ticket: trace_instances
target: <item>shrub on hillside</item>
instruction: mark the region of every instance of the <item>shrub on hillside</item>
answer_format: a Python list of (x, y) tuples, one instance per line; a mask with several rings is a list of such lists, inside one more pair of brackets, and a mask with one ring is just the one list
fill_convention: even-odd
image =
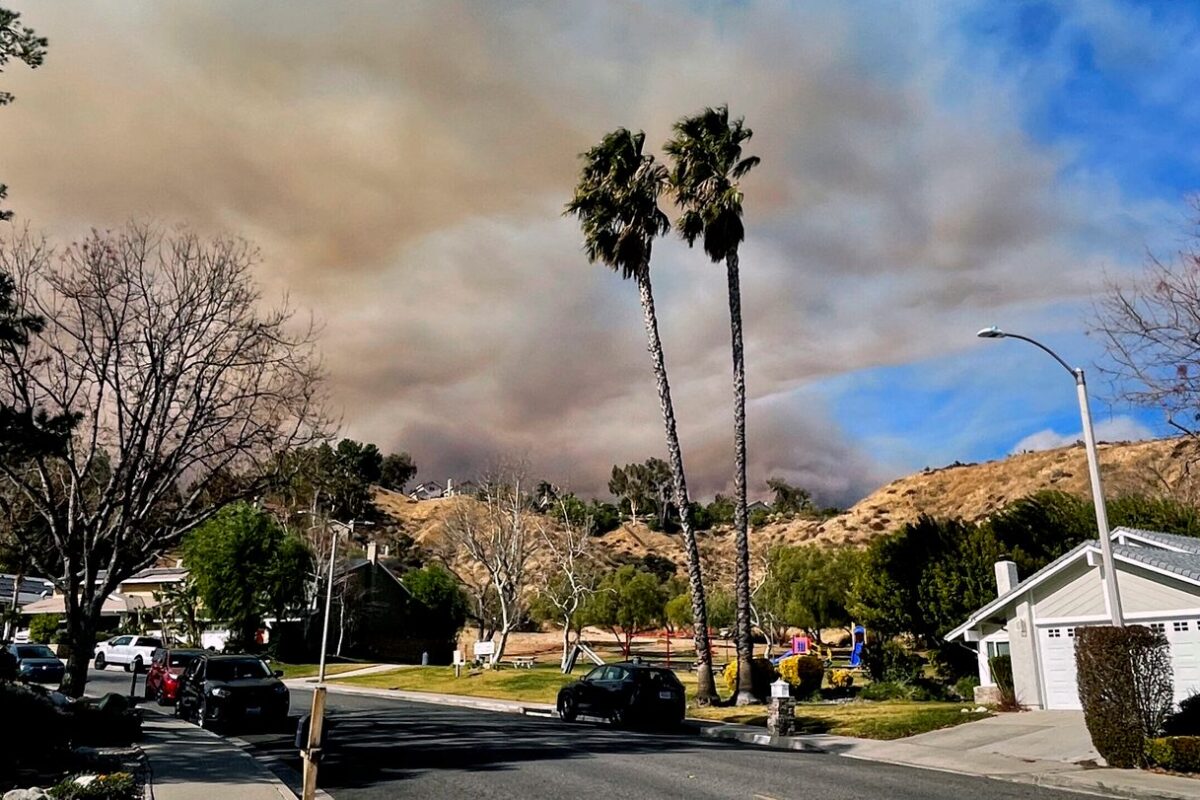
[(1146, 760), (1145, 740), (1159, 735), (1173, 704), (1173, 679), (1168, 644), (1164, 635), (1142, 626), (1119, 628), (1108, 626), (1076, 628), (1076, 659), (1079, 693), (1087, 727), (1094, 746), (1111, 767), (1130, 768), (1144, 765)]
[(1178, 772), (1200, 772), (1200, 736), (1173, 736), (1169, 737), (1148, 739), (1145, 745), (1145, 758), (1147, 765)]
[(859, 693), (858, 698), (864, 700), (880, 701), (895, 700), (907, 700), (912, 699), (914, 688), (911, 684), (887, 681), (879, 681), (864, 686)]

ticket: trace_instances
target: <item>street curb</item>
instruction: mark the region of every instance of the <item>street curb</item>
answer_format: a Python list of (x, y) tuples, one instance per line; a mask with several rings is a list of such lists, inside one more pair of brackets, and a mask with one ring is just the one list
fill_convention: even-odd
[(705, 720), (697, 720), (689, 718), (685, 721), (695, 726), (700, 737), (714, 740), (733, 741), (778, 750), (829, 754), (830, 750), (816, 744), (807, 737), (782, 737), (735, 728), (729, 725)]
[[(525, 703), (487, 698), (396, 690), (343, 686), (334, 683), (326, 682), (327, 693), (387, 698), (403, 701), (467, 708), (497, 712), (536, 716), (557, 716), (552, 704), (533, 703)], [(286, 681), (285, 685), (290, 689), (312, 690), (315, 685), (306, 683), (304, 678), (293, 681)]]
[(1200, 779), (1188, 778), (1180, 778), (1197, 784), (1196, 788), (1186, 792), (1178, 792), (1170, 789), (1150, 788), (1145, 789), (1116, 786), (1098, 780), (1094, 784), (1081, 781), (1090, 771), (1081, 772), (1022, 776), (988, 776), (1015, 783), (1032, 784), (1047, 788), (1055, 788), (1085, 794), (1130, 800), (1194, 800), (1200, 793)]

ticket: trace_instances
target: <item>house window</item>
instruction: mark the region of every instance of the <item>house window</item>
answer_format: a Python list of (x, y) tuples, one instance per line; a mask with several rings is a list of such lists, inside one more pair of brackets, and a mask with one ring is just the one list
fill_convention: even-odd
[(1069, 638), (1074, 638), (1075, 634), (1075, 628), (1067, 628), (1066, 633)]
[(999, 656), (1005, 656), (1010, 655), (1010, 644), (1007, 642), (987, 642), (987, 653), (989, 659)]
[(1165, 623), (1158, 622), (1160, 623), (1150, 623), (1149, 627), (1152, 632), (1162, 633), (1165, 632)]
[(1061, 629), (1056, 628), (1048, 629), (1047, 634), (1048, 638), (1061, 638)]
[(1173, 627), (1173, 631), (1178, 632), (1185, 632), (1189, 630), (1189, 621), (1175, 621), (1172, 623)]

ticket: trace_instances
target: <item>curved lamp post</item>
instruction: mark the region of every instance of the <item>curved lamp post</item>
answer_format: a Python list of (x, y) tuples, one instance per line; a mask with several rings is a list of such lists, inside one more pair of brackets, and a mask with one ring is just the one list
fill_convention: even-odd
[(1083, 368), (1073, 368), (1052, 350), (1034, 339), (1022, 335), (1005, 332), (993, 326), (980, 330), (976, 335), (981, 338), (995, 339), (1004, 338), (1018, 339), (1034, 345), (1052, 357), (1073, 377), (1076, 387), (1081, 417), (1097, 526), (1100, 539), (1104, 577), (1104, 583), (1113, 626), (1124, 627), (1124, 620), (1118, 587), (1118, 581), (1114, 563), (1105, 502), (1103, 497), (1096, 445), (1087, 394)]

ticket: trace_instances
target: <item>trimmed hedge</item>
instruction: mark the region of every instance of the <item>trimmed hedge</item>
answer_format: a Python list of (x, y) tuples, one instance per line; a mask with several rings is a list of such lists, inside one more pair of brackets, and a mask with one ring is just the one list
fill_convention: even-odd
[(789, 684), (793, 697), (800, 699), (806, 699), (820, 691), (824, 673), (823, 661), (817, 656), (795, 656), (784, 659), (778, 665), (778, 676)]
[(1200, 736), (1200, 693), (1194, 693), (1179, 703), (1179, 710), (1168, 718), (1164, 727), (1164, 733), (1170, 736)]
[(1147, 758), (1145, 740), (1159, 735), (1173, 704), (1173, 677), (1168, 644), (1164, 635), (1143, 626), (1114, 627), (1110, 626), (1077, 627), (1075, 652), (1079, 693), (1087, 727), (1094, 746), (1111, 767), (1128, 768), (1143, 766)]
[(1175, 736), (1149, 739), (1145, 742), (1145, 758), (1149, 765), (1177, 772), (1200, 772), (1200, 736)]
[[(777, 677), (776, 669), (769, 659), (763, 658), (754, 658), (751, 662), (751, 677), (753, 689), (762, 693), (758, 699), (764, 699), (770, 691), (770, 685)], [(737, 690), (737, 660), (728, 663), (722, 673), (723, 682), (730, 693)]]

